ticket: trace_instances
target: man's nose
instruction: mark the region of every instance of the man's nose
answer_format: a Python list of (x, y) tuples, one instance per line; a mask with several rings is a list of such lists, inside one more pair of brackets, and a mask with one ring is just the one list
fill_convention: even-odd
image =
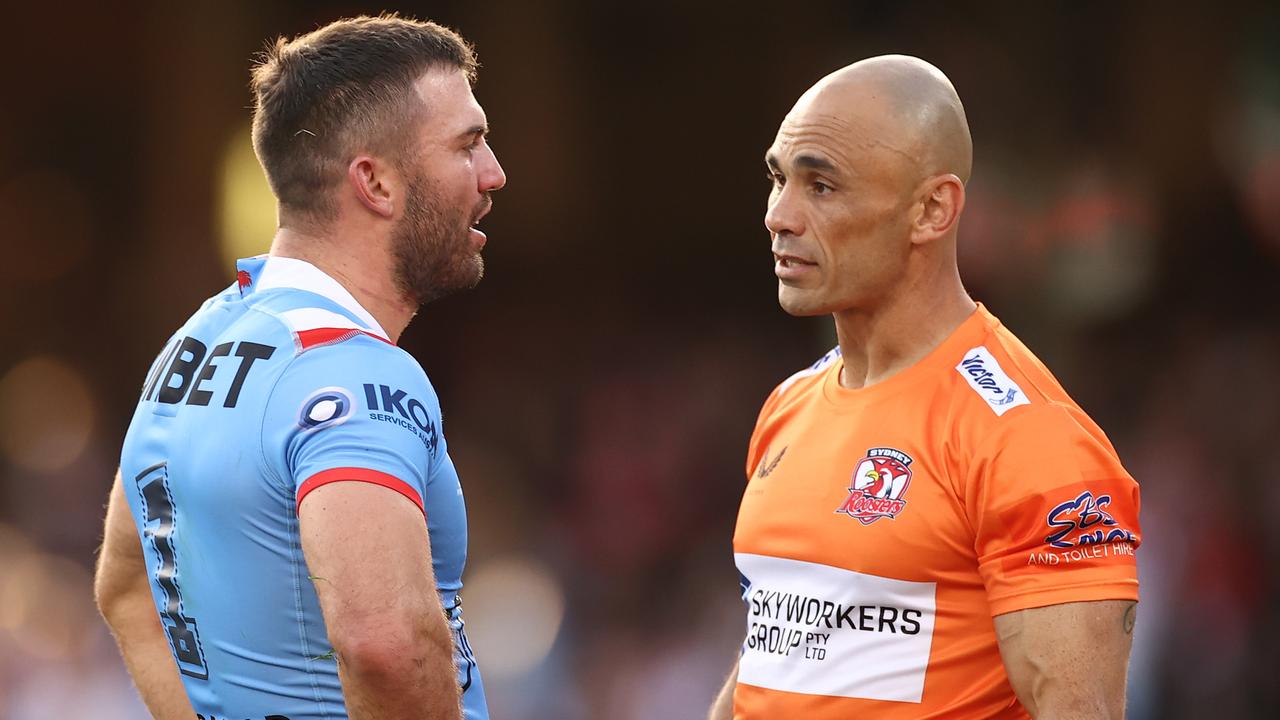
[(794, 197), (794, 193), (788, 187), (784, 186), (771, 192), (768, 207), (764, 218), (766, 227), (772, 235), (804, 235), (804, 228), (802, 214)]
[(506, 176), (491, 147), (485, 144), (486, 158), (482, 165), (478, 174), (479, 190), (483, 193), (502, 189), (506, 183)]

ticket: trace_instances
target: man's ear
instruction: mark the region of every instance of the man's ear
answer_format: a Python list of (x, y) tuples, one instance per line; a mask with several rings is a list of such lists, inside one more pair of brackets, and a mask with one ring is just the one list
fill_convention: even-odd
[(965, 203), (965, 188), (960, 179), (954, 174), (946, 174), (931, 178), (924, 183), (919, 198), (919, 211), (912, 225), (911, 239), (913, 243), (923, 244), (944, 236), (955, 228)]
[(359, 155), (352, 160), (348, 168), (347, 178), (350, 189), (361, 206), (377, 215), (388, 219), (394, 216), (396, 196), (398, 189), (398, 179), (393, 171), (386, 163), (367, 155)]

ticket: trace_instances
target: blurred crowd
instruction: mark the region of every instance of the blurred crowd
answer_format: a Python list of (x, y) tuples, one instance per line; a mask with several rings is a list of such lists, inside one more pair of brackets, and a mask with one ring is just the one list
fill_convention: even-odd
[[(403, 339), (438, 387), (472, 525), (465, 611), (495, 716), (501, 720), (700, 719), (735, 658), (744, 622), (730, 546), (749, 431), (769, 389), (834, 344), (828, 320), (788, 318), (775, 306), (760, 157), (793, 99), (821, 74), (856, 58), (894, 50), (920, 55), (945, 69), (965, 101), (976, 142), (975, 172), (961, 229), (961, 271), (971, 292), (1021, 337), (1106, 431), (1142, 488), (1141, 602), (1130, 673), (1129, 718), (1280, 717), (1280, 398), (1280, 11), (1262, 4), (1221, 7), (1212, 13), (1141, 3), (942, 10), (922, 3), (801, 3), (783, 16), (775, 6), (596, 5), (556, 1), (536, 10), (516, 2), (400, 7), (455, 26), (476, 43), (484, 68), (476, 91), (494, 126), (494, 145), (511, 179), (486, 223), (488, 275), (478, 290), (427, 307)], [(230, 256), (270, 237), (229, 238), (231, 200), (219, 190), (228, 142), (244, 135), (248, 59), (266, 38), (379, 7), (330, 1), (177, 9), (87, 7), (68, 17), (55, 53), (34, 33), (0, 51), (17, 102), (0, 111), (0, 234), (7, 266), (0, 301), (0, 719), (145, 717), (91, 598), (91, 572), (107, 490), (144, 370), (170, 333), (203, 298), (232, 282)], [(20, 9), (15, 27), (41, 18)]]

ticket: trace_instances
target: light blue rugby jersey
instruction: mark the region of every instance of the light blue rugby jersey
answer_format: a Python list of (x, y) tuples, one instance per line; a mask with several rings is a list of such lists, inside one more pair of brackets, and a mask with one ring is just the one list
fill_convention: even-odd
[[(332, 481), (361, 480), (389, 487), (425, 510), (437, 589), (451, 621), (465, 718), (475, 720), (489, 717), (479, 672), (463, 629), (460, 595), (467, 541), (464, 499), (442, 432), (438, 397), (417, 361), (390, 342), (374, 318), (336, 281), (306, 261), (264, 256), (238, 261), (238, 283), (205, 302), (169, 342), (153, 364), (124, 443), (121, 466), (125, 493), (141, 538), (155, 601), (193, 707), (202, 719), (304, 720), (347, 717), (335, 660), (300, 544), (297, 509), (306, 492)], [(378, 532), (378, 518), (368, 518), (367, 531)]]

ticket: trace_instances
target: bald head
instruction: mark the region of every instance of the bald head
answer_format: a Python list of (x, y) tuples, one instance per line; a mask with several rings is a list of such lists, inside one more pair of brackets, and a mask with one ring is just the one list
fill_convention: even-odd
[(828, 116), (852, 127), (859, 135), (849, 139), (864, 146), (877, 146), (898, 154), (916, 166), (921, 178), (942, 174), (953, 174), (967, 184), (972, 166), (972, 143), (963, 107), (952, 83), (938, 68), (918, 58), (901, 55), (886, 55), (866, 59), (847, 66), (824, 77), (803, 95), (789, 114), (788, 120), (813, 115)]
[(972, 158), (971, 142), (963, 108), (952, 84), (935, 66), (907, 56), (882, 56), (855, 63), (823, 78), (803, 95), (783, 121), (764, 159), (772, 184), (764, 225), (770, 230), (779, 281), (779, 302), (791, 314), (808, 315), (880, 307), (910, 292), (962, 292), (956, 267), (956, 245)]

